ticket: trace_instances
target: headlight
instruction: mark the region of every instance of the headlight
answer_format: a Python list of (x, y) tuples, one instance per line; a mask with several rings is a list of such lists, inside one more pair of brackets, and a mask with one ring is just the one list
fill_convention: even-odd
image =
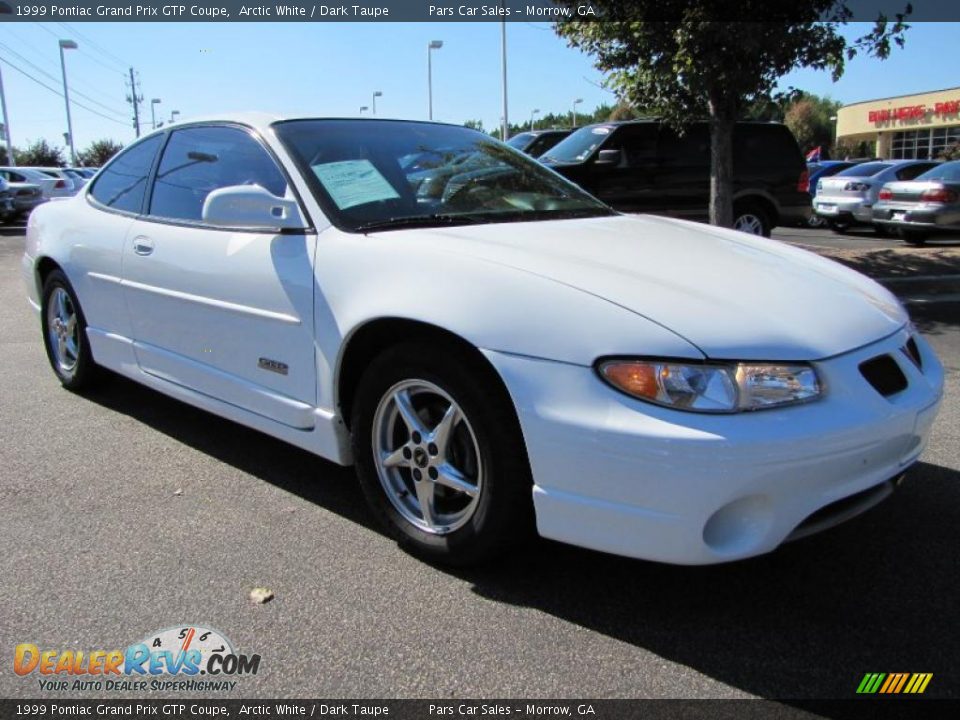
[(667, 360), (620, 360), (602, 360), (597, 367), (602, 378), (616, 389), (642, 400), (681, 410), (711, 413), (728, 413), (761, 409), (805, 402), (817, 398), (822, 392), (815, 370), (810, 365), (769, 363), (722, 363), (716, 364), (684, 363)]

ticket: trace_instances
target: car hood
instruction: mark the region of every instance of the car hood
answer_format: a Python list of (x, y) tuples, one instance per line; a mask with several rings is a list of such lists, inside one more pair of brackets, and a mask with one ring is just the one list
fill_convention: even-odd
[[(780, 242), (690, 222), (650, 216), (617, 216), (591, 219), (467, 226), (439, 229), (401, 231), (415, 233), (438, 251), (456, 252), (546, 278), (608, 301), (663, 326), (699, 348), (710, 359), (813, 360), (836, 355), (872, 342), (893, 333), (907, 322), (907, 315), (893, 295), (872, 280), (837, 263)], [(648, 349), (637, 346), (638, 355)]]

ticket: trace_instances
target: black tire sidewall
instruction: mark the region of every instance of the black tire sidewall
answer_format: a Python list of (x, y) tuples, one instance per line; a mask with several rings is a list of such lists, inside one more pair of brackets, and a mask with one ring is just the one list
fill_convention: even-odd
[[(506, 405), (501, 392), (491, 392), (484, 384), (492, 379), (469, 354), (458, 348), (412, 343), (392, 348), (372, 362), (361, 378), (353, 406), (351, 427), (354, 458), (361, 487), (374, 515), (402, 547), (428, 560), (454, 565), (474, 564), (495, 556), (530, 532), (532, 525), (532, 486), (526, 454), (512, 408)], [(372, 436), (376, 408), (387, 391), (399, 382), (410, 379), (426, 380), (443, 389), (461, 408), (475, 434), (484, 473), (484, 482), (476, 509), (466, 525), (446, 535), (430, 534), (416, 527), (403, 517), (388, 498), (379, 478), (373, 455)]]

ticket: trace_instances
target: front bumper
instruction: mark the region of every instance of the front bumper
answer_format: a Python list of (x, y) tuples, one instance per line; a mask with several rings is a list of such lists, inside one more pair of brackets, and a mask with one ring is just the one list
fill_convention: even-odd
[(814, 213), (825, 219), (847, 222), (872, 223), (872, 202), (869, 198), (838, 196), (817, 196), (813, 202)]
[[(702, 415), (661, 408), (627, 397), (602, 383), (591, 368), (487, 351), (487, 356), (503, 377), (515, 401), (531, 464), (538, 531), (545, 537), (624, 556), (681, 564), (707, 564), (734, 560), (769, 552), (786, 540), (804, 533), (805, 521), (822, 508), (864, 492), (863, 510), (883, 494), (881, 486), (900, 475), (922, 452), (942, 397), (943, 368), (926, 342), (917, 337), (923, 364), (922, 373), (901, 350), (909, 338), (906, 329), (869, 346), (815, 364), (827, 391), (823, 398), (807, 405), (732, 415)], [(859, 364), (883, 353), (893, 357), (909, 381), (908, 388), (886, 399), (870, 386), (859, 371)]]

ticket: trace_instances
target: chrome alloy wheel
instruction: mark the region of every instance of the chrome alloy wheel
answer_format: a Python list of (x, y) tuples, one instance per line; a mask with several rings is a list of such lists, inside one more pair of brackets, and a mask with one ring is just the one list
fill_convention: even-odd
[(78, 318), (77, 313), (69, 294), (63, 287), (56, 287), (50, 295), (47, 308), (47, 329), (50, 346), (59, 369), (66, 375), (71, 375), (75, 372), (79, 356)]
[(483, 472), (478, 441), (473, 429), (458, 404), (441, 388), (427, 380), (411, 379), (396, 384), (384, 394), (375, 412), (372, 429), (374, 459), (380, 482), (391, 504), (409, 522), (424, 532), (437, 535), (449, 534), (466, 524), (475, 512), (483, 485)]
[(755, 235), (763, 235), (763, 220), (753, 213), (744, 213), (736, 218), (734, 228), (739, 231)]

